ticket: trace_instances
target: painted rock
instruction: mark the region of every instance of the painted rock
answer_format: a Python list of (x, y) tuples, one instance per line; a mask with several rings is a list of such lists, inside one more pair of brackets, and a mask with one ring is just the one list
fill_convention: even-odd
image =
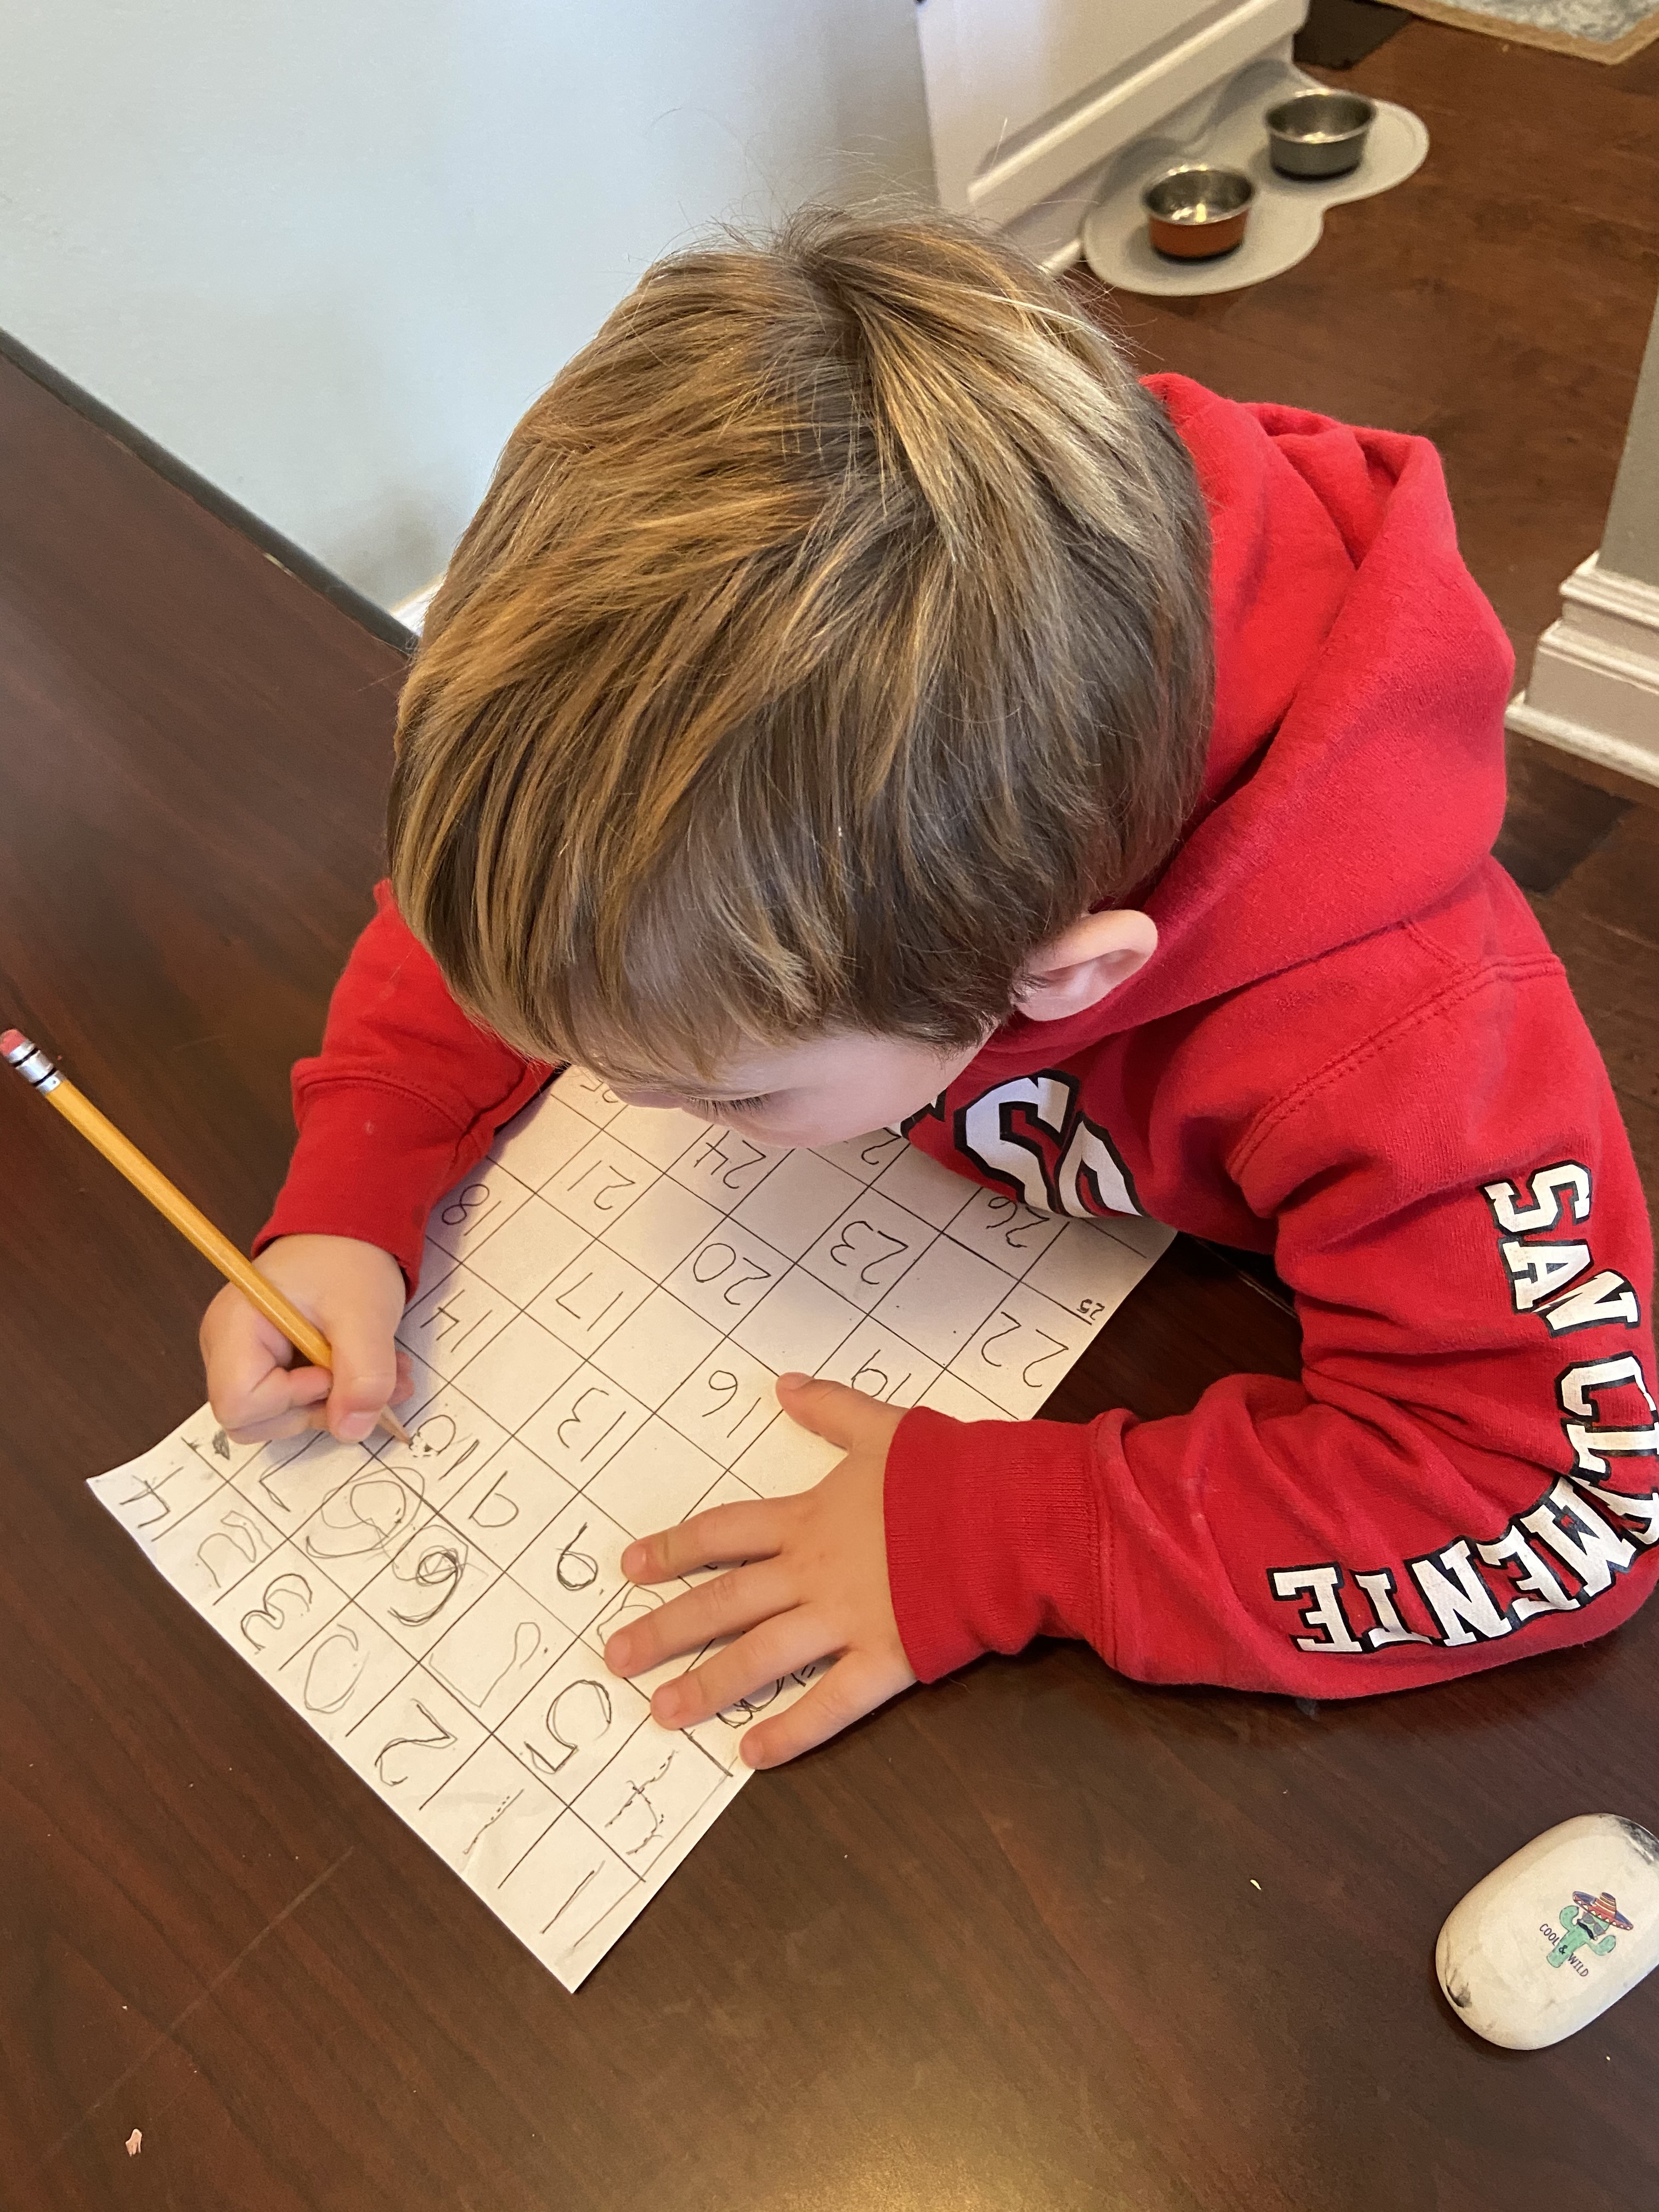
[(1449, 2001), (1465, 2024), (1492, 2042), (1514, 2049), (1542, 2048), (1570, 2036), (1597, 2018), (1659, 1964), (1659, 1839), (1634, 1822), (1608, 1813), (1574, 1818), (1540, 1835), (1484, 1878), (1454, 1909), (1440, 1931), (1435, 1953), (1437, 1978)]

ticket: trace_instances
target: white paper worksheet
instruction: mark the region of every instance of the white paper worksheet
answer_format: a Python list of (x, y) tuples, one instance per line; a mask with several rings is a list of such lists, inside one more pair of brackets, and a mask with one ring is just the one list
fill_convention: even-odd
[(415, 1363), (416, 1392), (403, 1410), (412, 1445), (344, 1446), (315, 1432), (263, 1448), (231, 1445), (204, 1407), (155, 1449), (89, 1486), (173, 1584), (572, 1990), (631, 1922), (748, 1778), (736, 1747), (755, 1713), (801, 1695), (810, 1669), (684, 1733), (651, 1720), (647, 1693), (688, 1658), (629, 1684), (609, 1674), (600, 1653), (614, 1628), (686, 1586), (630, 1589), (618, 1563), (627, 1542), (717, 1503), (793, 1492), (817, 1480), (838, 1455), (781, 1414), (772, 1385), (788, 1369), (830, 1376), (897, 1405), (924, 1404), (966, 1419), (1030, 1417), (1170, 1238), (1155, 1222), (1051, 1218), (951, 1174), (888, 1131), (814, 1152), (774, 1149), (684, 1115), (627, 1107), (593, 1077), (568, 1070), (500, 1136), (489, 1158), (434, 1211), (421, 1282), (398, 1334)]

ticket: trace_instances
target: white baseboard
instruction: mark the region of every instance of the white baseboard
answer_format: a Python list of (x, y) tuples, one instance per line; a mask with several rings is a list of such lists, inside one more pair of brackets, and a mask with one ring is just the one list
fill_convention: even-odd
[(395, 606), (391, 611), (394, 617), (417, 635), (422, 632), (427, 610), (444, 580), (441, 575), (432, 580), (419, 592)]
[(1563, 583), (1563, 615), (1540, 637), (1528, 684), (1507, 709), (1507, 726), (1528, 737), (1637, 781), (1659, 786), (1659, 586), (1601, 568), (1593, 554)]

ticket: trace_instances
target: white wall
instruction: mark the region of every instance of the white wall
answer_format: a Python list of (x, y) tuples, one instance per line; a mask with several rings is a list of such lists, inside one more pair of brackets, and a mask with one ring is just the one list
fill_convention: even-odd
[(932, 185), (912, 0), (9, 0), (0, 31), (0, 325), (372, 597), (393, 604), (441, 568), (513, 421), (656, 254), (718, 218), (763, 219), (803, 198)]

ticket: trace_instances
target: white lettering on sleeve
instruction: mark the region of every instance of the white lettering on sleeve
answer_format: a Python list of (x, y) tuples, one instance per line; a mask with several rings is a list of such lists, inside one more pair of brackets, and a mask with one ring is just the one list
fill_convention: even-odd
[(1499, 1611), (1471, 1557), (1470, 1540), (1462, 1537), (1437, 1554), (1407, 1563), (1428, 1606), (1441, 1625), (1443, 1640), (1448, 1646), (1467, 1644), (1480, 1639), (1494, 1640), (1509, 1633), (1513, 1623)]
[(1641, 1317), (1637, 1295), (1623, 1274), (1604, 1269), (1587, 1282), (1571, 1289), (1544, 1310), (1542, 1316), (1550, 1332), (1557, 1336), (1590, 1326), (1621, 1324), (1627, 1327), (1638, 1326)]
[(1039, 1146), (1030, 1138), (1021, 1139), (1012, 1118), (1017, 1109), (1060, 1146), (1076, 1087), (1063, 1078), (1046, 1073), (1006, 1082), (972, 1102), (964, 1111), (962, 1127), (965, 1151), (988, 1173), (1018, 1188), (1026, 1205), (1040, 1213), (1054, 1211)]
[(1558, 1399), (1565, 1419), (1562, 1425), (1579, 1470), (1595, 1474), (1607, 1474), (1607, 1457), (1659, 1454), (1659, 1418), (1645, 1427), (1620, 1429), (1600, 1425), (1595, 1401), (1596, 1393), (1629, 1385), (1638, 1391), (1650, 1414), (1659, 1417), (1659, 1409), (1644, 1376), (1638, 1358), (1631, 1353), (1607, 1359), (1579, 1364), (1567, 1370), (1557, 1379)]
[(1513, 1304), (1516, 1312), (1529, 1312), (1543, 1302), (1562, 1291), (1592, 1265), (1590, 1247), (1585, 1243), (1528, 1244), (1512, 1238), (1500, 1244), (1500, 1252), (1510, 1277)]
[(1377, 1625), (1364, 1633), (1364, 1643), (1373, 1650), (1391, 1644), (1411, 1643), (1431, 1644), (1436, 1639), (1427, 1635), (1406, 1629), (1395, 1601), (1395, 1580), (1390, 1570), (1382, 1569), (1367, 1572), (1356, 1571), (1353, 1579), (1365, 1592), (1374, 1611)]
[(1337, 1594), (1343, 1580), (1342, 1568), (1334, 1563), (1273, 1571), (1268, 1577), (1276, 1597), (1291, 1600), (1307, 1591), (1311, 1601), (1300, 1611), (1303, 1625), (1316, 1633), (1294, 1638), (1297, 1648), (1308, 1651), (1361, 1652), (1364, 1648), (1350, 1631)]
[(1575, 1610), (1577, 1601), (1570, 1596), (1547, 1562), (1529, 1542), (1521, 1527), (1512, 1523), (1496, 1542), (1476, 1544), (1478, 1554), (1487, 1565), (1510, 1571), (1516, 1592), (1534, 1595), (1517, 1595), (1510, 1603), (1509, 1613), (1516, 1626), (1541, 1612)]
[(1611, 1527), (1564, 1477), (1553, 1485), (1546, 1500), (1522, 1518), (1522, 1523), (1560, 1557), (1583, 1585), (1579, 1602), (1594, 1597), (1610, 1586), (1614, 1572), (1623, 1572), (1635, 1556), (1635, 1547)]
[(1561, 1162), (1541, 1169), (1532, 1177), (1528, 1195), (1534, 1202), (1523, 1209), (1518, 1203), (1520, 1194), (1514, 1182), (1500, 1181), (1483, 1187), (1498, 1226), (1512, 1235), (1553, 1228), (1561, 1217), (1560, 1192), (1571, 1189), (1572, 1218), (1582, 1224), (1589, 1218), (1591, 1208), (1591, 1177), (1589, 1170), (1576, 1162)]

